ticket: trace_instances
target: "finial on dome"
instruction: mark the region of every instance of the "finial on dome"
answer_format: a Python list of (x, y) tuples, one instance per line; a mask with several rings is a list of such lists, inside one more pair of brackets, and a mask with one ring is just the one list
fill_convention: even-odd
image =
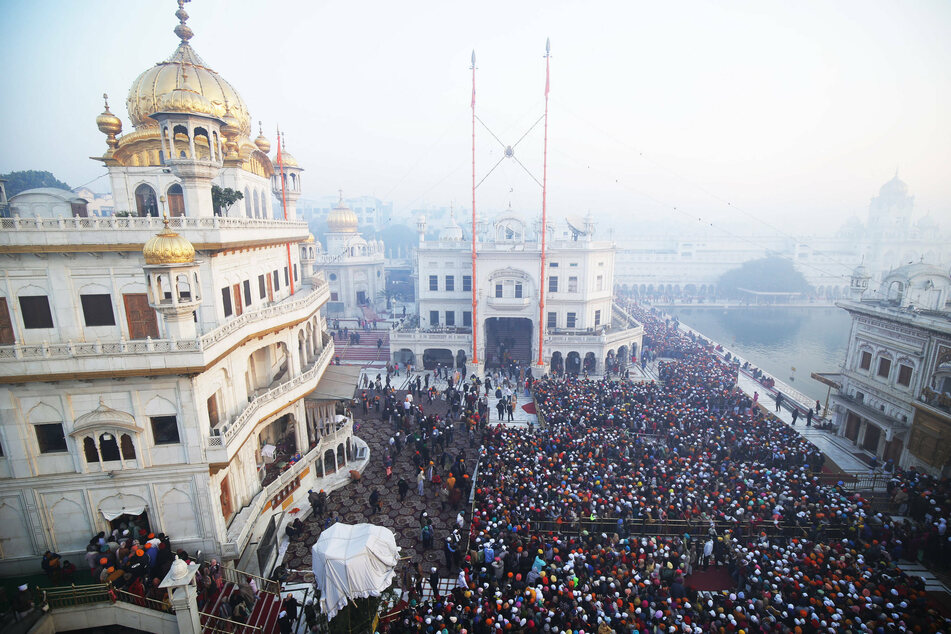
[(107, 144), (111, 151), (118, 147), (118, 141), (116, 138), (116, 134), (120, 133), (122, 128), (121, 120), (109, 110), (108, 99), (108, 95), (103, 93), (104, 104), (105, 106), (104, 111), (96, 119), (97, 126), (100, 131), (107, 136)]
[(179, 24), (175, 27), (174, 32), (181, 40), (182, 44), (187, 44), (189, 40), (193, 37), (193, 32), (186, 22), (189, 17), (188, 13), (184, 9), (184, 4), (191, 1), (189, 0), (177, 0), (179, 9), (175, 12), (175, 16), (179, 19)]
[(342, 188), (338, 190), (338, 197), (339, 195), (338, 201), (338, 205), (342, 206), (344, 201), (343, 200), (343, 192)]

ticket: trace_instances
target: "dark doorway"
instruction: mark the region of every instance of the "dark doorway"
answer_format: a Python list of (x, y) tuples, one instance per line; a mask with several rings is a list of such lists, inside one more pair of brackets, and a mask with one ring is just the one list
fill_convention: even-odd
[(450, 350), (444, 349), (425, 349), (423, 355), (423, 361), (424, 369), (429, 370), (434, 370), (438, 363), (445, 367), (453, 368), (454, 364), (454, 358)]
[(531, 364), (533, 324), (531, 320), (526, 318), (488, 318), (485, 323), (486, 349), (485, 347), (486, 367), (502, 367), (516, 362), (524, 366)]
[(864, 439), (862, 445), (864, 449), (876, 454), (881, 434), (881, 430), (876, 426), (866, 422), (866, 429)]
[(357, 299), (357, 305), (366, 305), (367, 301), (366, 291), (357, 291), (356, 295)]
[(144, 511), (138, 515), (124, 514), (120, 515), (109, 521), (110, 528), (114, 530), (119, 529), (121, 535), (121, 531), (129, 529), (134, 525), (136, 534), (133, 536), (130, 529), (130, 537), (137, 539), (142, 543), (144, 543), (140, 536), (139, 531), (144, 530), (146, 535), (152, 532), (147, 511)]

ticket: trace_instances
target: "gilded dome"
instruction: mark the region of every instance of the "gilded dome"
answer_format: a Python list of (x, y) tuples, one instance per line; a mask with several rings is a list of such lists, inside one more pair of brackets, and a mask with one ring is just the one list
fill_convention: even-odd
[(265, 154), (269, 152), (271, 145), (270, 141), (263, 135), (263, 130), (259, 121), (259, 133), (258, 137), (254, 141), (254, 143), (259, 150)]
[(190, 263), (195, 261), (195, 248), (188, 240), (171, 230), (168, 225), (168, 221), (166, 217), (164, 230), (147, 241), (143, 248), (143, 254), (147, 265), (160, 265)]
[(307, 244), (314, 243), (315, 241), (315, 236), (312, 234), (308, 234), (308, 235), (303, 242)]
[(341, 191), (339, 202), (337, 204), (328, 216), (327, 221), (328, 228), (330, 232), (339, 233), (353, 233), (357, 232), (358, 220), (355, 213), (349, 208), (343, 200)]
[(96, 123), (98, 128), (103, 134), (112, 135), (118, 134), (121, 130), (122, 126), (121, 120), (109, 110), (107, 99), (107, 95), (103, 95), (105, 102), (105, 106), (104, 110), (96, 119)]
[(156, 122), (148, 117), (152, 114), (160, 111), (159, 98), (180, 88), (196, 93), (209, 103), (213, 112), (207, 113), (222, 118), (230, 110), (243, 136), (250, 136), (250, 116), (246, 105), (234, 87), (206, 64), (191, 47), (188, 41), (192, 36), (192, 31), (185, 23), (188, 14), (180, 7), (176, 14), (180, 21), (174, 31), (181, 39), (180, 44), (170, 57), (141, 73), (131, 86), (127, 100), (127, 107), (130, 120), (135, 128), (157, 126)]
[(280, 155), (281, 163), (278, 162), (278, 158), (276, 155), (272, 162), (276, 169), (282, 164), (285, 167), (291, 167), (296, 168), (300, 166), (291, 153), (283, 149), (282, 148)]
[(159, 96), (156, 102), (157, 112), (170, 112), (191, 113), (214, 116), (217, 116), (217, 110), (211, 102), (201, 94), (194, 91), (183, 88), (177, 88), (167, 93)]

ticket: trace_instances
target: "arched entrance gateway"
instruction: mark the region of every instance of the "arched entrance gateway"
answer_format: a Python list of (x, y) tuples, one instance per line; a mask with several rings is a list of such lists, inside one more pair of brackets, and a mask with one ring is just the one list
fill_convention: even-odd
[(533, 324), (531, 319), (525, 318), (495, 317), (486, 319), (485, 324), (485, 367), (502, 367), (512, 363), (517, 363), (523, 366), (530, 365), (532, 360), (532, 346)]

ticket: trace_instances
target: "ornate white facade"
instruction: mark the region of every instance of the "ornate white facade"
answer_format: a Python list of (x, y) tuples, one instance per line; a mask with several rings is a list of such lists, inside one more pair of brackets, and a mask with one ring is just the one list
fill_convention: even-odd
[(837, 380), (840, 386), (834, 398), (834, 410), (839, 434), (881, 461), (890, 460), (902, 468), (913, 467), (936, 474), (945, 474), (951, 464), (951, 278), (946, 270), (919, 263), (896, 268), (879, 283), (870, 283), (865, 267), (858, 268), (852, 278), (851, 299), (837, 304), (850, 313), (853, 323), (847, 356)]
[[(149, 69), (133, 83), (127, 106), (135, 129), (120, 137), (121, 121), (107, 109), (97, 120), (109, 147), (100, 159), (108, 169), (118, 216), (89, 218), (69, 200), (70, 192), (32, 190), (12, 198), (12, 218), (2, 218), (0, 249), (6, 260), (0, 286), (0, 573), (35, 572), (38, 557), (48, 548), (67, 556), (82, 552), (90, 536), (143, 511), (153, 531), (168, 533), (175, 545), (259, 569), (251, 548), (277, 511), (305, 503), (307, 488), (337, 486), (363, 446), (336, 397), (315, 391), (335, 352), (321, 310), (331, 297), (326, 279), (313, 271), (316, 250), (304, 222), (294, 220), (293, 204), (300, 191), (300, 167), (284, 156), (288, 211), (272, 205), (275, 170), (264, 135), (249, 141), (249, 113), (235, 90), (198, 58), (188, 42), (192, 35), (180, 8), (179, 46), (170, 58)], [(244, 199), (226, 210), (213, 205), (212, 184), (244, 192)]]
[[(432, 367), (436, 364), (473, 364), (473, 321), (476, 326), (477, 372), (509, 360), (520, 364), (524, 368), (537, 363), (539, 327), (544, 328), (543, 351), (544, 368), (535, 368), (536, 377), (553, 367), (562, 371), (603, 373), (605, 360), (627, 362), (639, 352), (644, 328), (613, 305), (615, 244), (593, 239), (594, 228), (590, 221), (576, 239), (553, 239), (550, 226), (544, 279), (541, 275), (541, 247), (539, 231), (530, 229), (519, 215), (509, 213), (477, 227), (476, 262), (477, 320), (473, 320), (471, 242), (454, 219), (440, 231), (438, 241), (426, 241), (425, 217), (418, 220), (419, 241), (415, 261), (418, 314), (389, 336), (392, 359)], [(545, 285), (545, 324), (539, 324), (540, 288)]]
[(328, 317), (374, 319), (377, 311), (385, 306), (384, 244), (379, 240), (366, 240), (358, 232), (358, 220), (356, 215), (344, 201), (341, 193), (338, 203), (327, 217), (328, 231), (326, 235), (326, 250), (317, 256), (317, 264), (324, 273), (330, 287), (330, 301), (328, 305)]

